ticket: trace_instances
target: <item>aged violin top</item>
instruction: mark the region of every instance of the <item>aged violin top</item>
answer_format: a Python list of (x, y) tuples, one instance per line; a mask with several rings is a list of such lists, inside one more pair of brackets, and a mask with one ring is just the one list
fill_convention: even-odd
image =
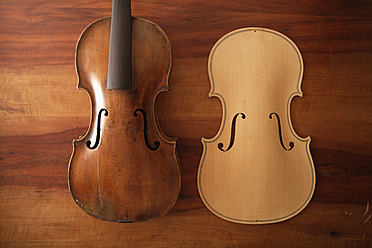
[(168, 81), (171, 65), (171, 53), (169, 40), (159, 26), (149, 21), (132, 17), (130, 11), (130, 1), (114, 0), (112, 18), (105, 18), (95, 21), (84, 30), (78, 42), (76, 52), (76, 68), (79, 80), (78, 88), (86, 90), (90, 97), (92, 110), (90, 127), (85, 136), (73, 141), (73, 151), (69, 166), (69, 185), (72, 196), (78, 205), (89, 214), (100, 219), (119, 222), (133, 222), (155, 218), (167, 213), (175, 203), (180, 189), (180, 174), (175, 140), (167, 138), (158, 125), (154, 108), (157, 95), (162, 91), (168, 90)]
[(303, 139), (296, 134), (292, 126), (290, 114), (291, 99), (296, 96), (302, 96), (301, 87), (303, 72), (303, 63), (301, 53), (295, 44), (287, 37), (276, 31), (260, 28), (244, 28), (228, 33), (217, 42), (210, 53), (208, 67), (211, 86), (210, 97), (215, 96), (220, 99), (223, 109), (221, 126), (216, 136), (211, 139), (202, 139), (203, 151), (198, 172), (198, 189), (203, 202), (214, 214), (228, 221), (247, 224), (258, 224), (279, 222), (294, 216), (304, 209), (312, 197), (315, 187), (315, 171), (309, 147), (310, 137)]

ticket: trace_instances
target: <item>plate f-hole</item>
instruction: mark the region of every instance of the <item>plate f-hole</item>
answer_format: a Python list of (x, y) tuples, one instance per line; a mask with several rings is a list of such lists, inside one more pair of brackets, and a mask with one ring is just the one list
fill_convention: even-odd
[(143, 131), (144, 133), (144, 137), (145, 143), (148, 149), (152, 151), (156, 151), (159, 147), (160, 146), (160, 142), (159, 141), (155, 141), (154, 144), (154, 146), (150, 145), (148, 139), (148, 132), (147, 119), (146, 112), (142, 109), (136, 109), (133, 114), (136, 118), (138, 116), (138, 112), (140, 112), (142, 114), (144, 123), (144, 127)]
[(286, 148), (284, 144), (282, 135), (281, 126), (280, 118), (278, 114), (274, 112), (272, 112), (269, 116), (270, 119), (272, 119), (272, 116), (275, 115), (277, 119), (279, 135), (280, 143), (283, 149), (287, 151), (289, 151), (293, 149), (294, 147), (294, 143), (292, 142), (289, 143), (289, 147), (291, 148)]
[(86, 143), (87, 147), (92, 150), (97, 148), (99, 144), (100, 140), (101, 132), (101, 120), (102, 112), (104, 112), (104, 115), (107, 116), (109, 114), (107, 109), (104, 108), (100, 109), (100, 110), (98, 114), (97, 121), (97, 131), (95, 144), (92, 147), (91, 144), (91, 140), (88, 140)]
[(231, 129), (231, 133), (230, 142), (228, 147), (225, 151), (223, 148), (224, 147), (223, 143), (219, 143), (218, 145), (218, 149), (224, 152), (226, 152), (231, 149), (234, 143), (235, 139), (236, 122), (238, 116), (241, 115), (244, 120), (246, 117), (244, 113), (238, 113), (233, 117)]

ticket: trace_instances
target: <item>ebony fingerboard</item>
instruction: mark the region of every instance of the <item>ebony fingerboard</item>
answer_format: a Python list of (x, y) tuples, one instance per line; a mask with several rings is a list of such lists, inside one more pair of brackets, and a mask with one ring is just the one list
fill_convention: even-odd
[(111, 24), (110, 43), (108, 73), (107, 85), (107, 89), (131, 89), (132, 85), (131, 42), (131, 4), (130, 0), (113, 0)]

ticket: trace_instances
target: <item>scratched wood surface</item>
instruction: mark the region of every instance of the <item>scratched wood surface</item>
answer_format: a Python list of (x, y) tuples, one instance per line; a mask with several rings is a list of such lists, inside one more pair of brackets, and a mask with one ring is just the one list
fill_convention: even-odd
[[(91, 22), (111, 13), (111, 1), (75, 0), (58, 1), (30, 0), (18, 1), (10, 0), (0, 2), (0, 226), (0, 247), (263, 247), (267, 246), (336, 247), (367, 247), (372, 245), (372, 181), (372, 6), (371, 0), (291, 1), (216, 0), (212, 1), (190, 0), (132, 0), (133, 15), (148, 19), (160, 25), (171, 41), (173, 52), (173, 68), (170, 80), (171, 91), (159, 95), (156, 107), (160, 125), (167, 136), (178, 137), (177, 147), (182, 169), (182, 186), (180, 196), (174, 208), (165, 216), (149, 222), (130, 224), (119, 224), (101, 221), (88, 216), (74, 202), (67, 188), (67, 164), (72, 151), (72, 139), (84, 134), (88, 128), (90, 109), (89, 96), (84, 92), (76, 90), (74, 55), (76, 42), (83, 29)], [(226, 33), (241, 27), (265, 27), (281, 32), (295, 42), (302, 53), (305, 67), (302, 88), (305, 97), (293, 99), (291, 113), (294, 129), (302, 137), (312, 136), (311, 148), (317, 175), (317, 183), (313, 199), (299, 215), (282, 223), (267, 225), (243, 225), (224, 221), (208, 211), (199, 198), (196, 181), (197, 168), (202, 151), (201, 137), (211, 138), (217, 133), (221, 119), (221, 105), (217, 98), (208, 99), (209, 85), (207, 69), (208, 54), (215, 42)]]

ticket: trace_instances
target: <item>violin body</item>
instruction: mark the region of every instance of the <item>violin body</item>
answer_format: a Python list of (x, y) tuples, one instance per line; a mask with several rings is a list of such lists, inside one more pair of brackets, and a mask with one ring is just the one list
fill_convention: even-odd
[(216, 136), (211, 139), (202, 139), (203, 152), (199, 166), (197, 182), (200, 197), (211, 212), (228, 221), (247, 224), (259, 224), (280, 222), (292, 217), (302, 211), (309, 202), (315, 189), (315, 171), (309, 147), (310, 137), (303, 139), (296, 134), (291, 124), (290, 111), (291, 100), (296, 96), (302, 96), (301, 87), (303, 64), (301, 53), (293, 42), (282, 34), (272, 30), (259, 28), (245, 28), (231, 32), (220, 39), (213, 48), (209, 57), (208, 67), (211, 86), (210, 97), (215, 96), (221, 100), (223, 112), (221, 126)]
[(180, 173), (175, 140), (166, 137), (158, 126), (154, 110), (155, 101), (157, 96), (160, 92), (168, 90), (168, 79), (171, 68), (171, 55), (170, 44), (164, 32), (154, 23), (142, 19), (132, 18), (132, 86), (131, 90), (119, 89), (107, 89), (107, 83), (111, 18), (103, 18), (93, 23), (84, 30), (78, 42), (76, 52), (76, 67), (79, 80), (78, 89), (85, 89), (90, 96), (92, 112), (89, 130), (84, 137), (73, 141), (73, 151), (69, 165), (69, 187), (72, 195), (77, 204), (87, 213), (99, 219), (120, 222), (134, 222), (151, 219), (166, 214), (175, 204), (180, 188)]

